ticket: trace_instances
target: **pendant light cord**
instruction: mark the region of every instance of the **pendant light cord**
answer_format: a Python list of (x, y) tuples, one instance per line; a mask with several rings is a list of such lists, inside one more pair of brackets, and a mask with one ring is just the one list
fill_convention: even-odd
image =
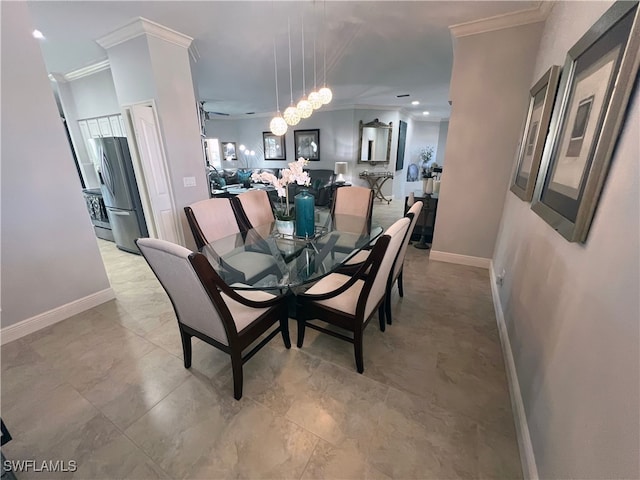
[(292, 76), (292, 65), (291, 46), (291, 42), (290, 23), (290, 19), (288, 16), (288, 35), (289, 55), (289, 59), (290, 81), (290, 87), (291, 103), (293, 106), (293, 97)]
[(305, 47), (304, 36), (304, 10), (302, 13), (302, 20), (301, 24), (302, 28), (302, 67), (303, 79), (302, 77), (303, 83), (303, 97), (307, 96), (306, 95), (305, 80), (305, 52), (304, 45)]
[(276, 102), (277, 112), (279, 112), (279, 105), (278, 86), (277, 65), (276, 46), (275, 35), (274, 33), (273, 41), (274, 63), (275, 80), (276, 98)]
[(326, 0), (324, 0), (323, 3), (323, 44), (324, 49), (323, 60), (323, 71), (324, 79), (323, 86), (327, 87), (326, 86), (326, 45), (327, 41), (326, 30)]

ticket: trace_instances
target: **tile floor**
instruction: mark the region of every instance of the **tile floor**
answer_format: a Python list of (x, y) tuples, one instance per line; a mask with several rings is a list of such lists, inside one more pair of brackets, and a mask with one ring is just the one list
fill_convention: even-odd
[[(245, 365), (244, 395), (241, 401), (233, 400), (229, 357), (194, 338), (193, 367), (189, 370), (183, 369), (180, 339), (170, 302), (142, 258), (119, 251), (112, 243), (100, 241), (100, 248), (117, 299), (2, 347), (2, 417), (15, 438), (2, 448), (7, 459), (76, 460), (75, 478), (158, 478), (387, 479), (522, 478), (507, 384), (486, 270), (429, 261), (428, 252), (409, 247), (405, 267), (405, 297), (392, 294), (394, 322), (383, 334), (373, 321), (365, 331), (365, 374), (356, 374), (352, 345), (308, 329), (303, 349), (285, 349), (279, 336)], [(386, 226), (401, 215), (401, 201), (387, 205), (375, 203), (374, 220)], [(27, 473), (18, 478), (68, 478), (73, 474)], [(291, 332), (295, 340), (296, 325), (292, 321)]]

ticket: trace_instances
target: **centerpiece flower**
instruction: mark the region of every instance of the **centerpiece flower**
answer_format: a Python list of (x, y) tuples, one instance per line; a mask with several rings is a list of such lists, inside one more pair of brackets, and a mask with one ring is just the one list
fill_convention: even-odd
[(279, 178), (272, 174), (267, 172), (259, 173), (253, 173), (251, 178), (255, 182), (267, 183), (273, 185), (276, 189), (279, 199), (280, 206), (276, 208), (275, 215), (277, 220), (286, 221), (292, 221), (295, 216), (294, 208), (290, 205), (289, 198), (289, 190), (288, 185), (295, 183), (302, 186), (308, 186), (311, 180), (308, 173), (303, 170), (309, 161), (300, 156), (297, 161), (289, 163), (287, 168), (282, 169)]

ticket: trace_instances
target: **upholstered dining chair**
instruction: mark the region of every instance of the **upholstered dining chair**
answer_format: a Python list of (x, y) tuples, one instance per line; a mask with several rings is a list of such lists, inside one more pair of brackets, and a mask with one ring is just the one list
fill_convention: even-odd
[(409, 243), (418, 218), (421, 212), (423, 206), (423, 202), (419, 201), (413, 204), (407, 212), (405, 217), (410, 219), (410, 223), (404, 239), (390, 274), (386, 291), (385, 310), (386, 308), (386, 320), (388, 324), (392, 324), (391, 299), (391, 294), (394, 283), (397, 281), (399, 296), (403, 298), (403, 273), (404, 261), (407, 249)]
[(243, 231), (262, 226), (270, 226), (275, 220), (272, 207), (266, 190), (250, 190), (232, 198), (233, 209), (237, 219), (238, 224)]
[[(364, 370), (363, 355), (363, 332), (377, 309), (381, 331), (385, 331), (384, 304), (388, 279), (396, 257), (400, 249), (410, 222), (409, 218), (401, 218), (385, 231), (384, 235), (378, 239), (367, 258), (360, 266), (357, 272), (350, 276), (339, 273), (332, 273), (323, 278), (304, 293), (298, 294), (297, 299), (298, 332), (297, 343), (298, 349), (303, 346), (306, 326), (340, 339), (353, 343), (357, 371), (361, 374)], [(322, 327), (310, 322), (315, 319), (324, 321), (348, 331), (353, 335), (349, 336)]]
[[(211, 242), (218, 241), (217, 250), (208, 249), (203, 253), (215, 255), (214, 261), (221, 263), (220, 257), (237, 247), (233, 235), (241, 233), (241, 231), (229, 198), (213, 198), (194, 203), (184, 208), (187, 219), (199, 251), (203, 250), (204, 246)], [(243, 251), (236, 255), (224, 257), (224, 267), (231, 272), (235, 273), (238, 281), (250, 283), (272, 273), (278, 274), (276, 262), (272, 255), (258, 251)], [(228, 240), (224, 246), (220, 244), (223, 238)]]
[[(423, 203), (419, 201), (412, 205), (404, 216), (410, 220), (410, 224), (389, 276), (389, 280), (386, 292), (385, 309), (387, 324), (392, 324), (391, 299), (392, 286), (397, 282), (400, 297), (403, 297), (403, 269), (407, 248), (409, 243), (418, 218), (422, 209)], [(344, 263), (344, 266), (338, 271), (349, 274), (355, 272), (359, 267), (367, 258), (371, 249), (365, 249), (358, 252)]]
[[(331, 209), (331, 215), (337, 230), (346, 231), (356, 233), (369, 232), (371, 228), (371, 222), (373, 206), (374, 193), (372, 189), (358, 186), (344, 186), (336, 189), (333, 202)], [(355, 217), (361, 221), (354, 221)], [(340, 217), (343, 215), (349, 217)]]
[[(232, 367), (234, 398), (238, 400), (242, 397), (243, 381), (242, 365), (280, 332), (287, 350), (291, 346), (288, 328), (288, 311), (286, 298), (259, 291), (246, 291), (241, 295), (224, 283), (214, 270), (205, 256), (164, 240), (142, 238), (135, 240), (141, 252), (168, 295), (174, 308), (182, 341), (185, 368), (190, 368), (192, 359), (191, 338), (194, 336), (230, 355)], [(243, 356), (243, 352), (275, 324), (275, 328), (252, 349)]]

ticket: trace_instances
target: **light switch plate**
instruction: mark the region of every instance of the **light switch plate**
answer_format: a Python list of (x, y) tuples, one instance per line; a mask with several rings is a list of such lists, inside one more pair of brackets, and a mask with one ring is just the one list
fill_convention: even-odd
[(196, 178), (194, 177), (183, 177), (183, 181), (184, 187), (195, 187), (196, 185)]

